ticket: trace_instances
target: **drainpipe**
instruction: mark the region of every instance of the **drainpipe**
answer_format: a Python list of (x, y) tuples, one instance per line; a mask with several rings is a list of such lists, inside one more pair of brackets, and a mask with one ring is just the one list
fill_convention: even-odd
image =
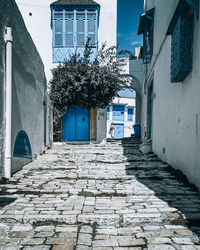
[(6, 93), (5, 102), (5, 121), (6, 125), (5, 132), (5, 158), (4, 177), (6, 178), (10, 178), (11, 176), (11, 156), (12, 154), (11, 145), (12, 140), (11, 135), (11, 131), (12, 123), (11, 125), (12, 113), (12, 39), (13, 41), (12, 35), (12, 31), (10, 27), (6, 27), (4, 37), (4, 39), (6, 47), (6, 66), (5, 89)]

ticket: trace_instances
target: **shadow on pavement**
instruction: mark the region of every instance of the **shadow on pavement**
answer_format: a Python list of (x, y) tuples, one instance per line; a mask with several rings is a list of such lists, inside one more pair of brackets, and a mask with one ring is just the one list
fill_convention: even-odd
[[(138, 181), (143, 184), (158, 198), (163, 201), (167, 203), (168, 206), (172, 208), (172, 212), (168, 212), (166, 216), (169, 216), (169, 224), (174, 225), (180, 225), (187, 226), (200, 237), (200, 194), (196, 186), (190, 183), (180, 170), (176, 170), (171, 167), (157, 158), (157, 156), (152, 153), (150, 154), (143, 154), (139, 149), (140, 140), (131, 138), (127, 139), (127, 138), (123, 140), (122, 139), (122, 143), (124, 154), (127, 157), (128, 163), (126, 166), (126, 174), (130, 176), (135, 176)], [(179, 210), (177, 211), (173, 211), (173, 207)], [(137, 189), (135, 192), (137, 193)]]
[(0, 209), (1, 209), (5, 206), (9, 205), (10, 204), (16, 200), (16, 198), (4, 197), (0, 197)]

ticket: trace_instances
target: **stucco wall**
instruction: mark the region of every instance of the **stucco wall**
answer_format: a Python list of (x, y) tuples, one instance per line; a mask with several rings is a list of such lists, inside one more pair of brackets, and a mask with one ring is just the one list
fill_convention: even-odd
[[(12, 28), (13, 42), (13, 48), (12, 52), (13, 56), (13, 71), (12, 78), (13, 82), (12, 115), (12, 153), (13, 151), (16, 137), (19, 131), (24, 130), (27, 134), (30, 141), (33, 157), (43, 152), (44, 146), (44, 116), (43, 101), (47, 102), (46, 81), (43, 64), (35, 46), (31, 38), (26, 29), (24, 22), (15, 2), (13, 0), (9, 1), (3, 0), (0, 4), (0, 14), (2, 18), (1, 29), (5, 29), (6, 24)], [(16, 158), (12, 158), (12, 172), (18, 171), (27, 160)], [(1, 64), (1, 71), (5, 64), (5, 60), (1, 58)], [(1, 42), (3, 45), (3, 50), (5, 50), (5, 46), (3, 42), (3, 35), (1, 32)], [(1, 76), (4, 75), (4, 68), (3, 73)], [(1, 77), (0, 81), (2, 81), (2, 77)]]
[[(195, 22), (193, 50), (193, 70), (182, 83), (170, 83), (170, 76), (171, 54), (171, 36), (166, 36), (165, 38), (166, 31), (176, 6), (177, 1), (170, 0), (166, 3), (162, 1), (155, 1), (154, 43), (154, 55), (148, 71), (148, 85), (153, 78), (153, 128), (152, 139), (153, 151), (164, 161), (165, 161), (173, 167), (182, 170), (187, 176), (191, 182), (196, 184), (200, 189), (200, 159), (199, 155), (200, 145), (200, 107), (199, 100), (200, 86), (199, 82), (200, 76), (200, 31), (200, 22)], [(147, 118), (147, 96), (145, 95), (143, 99), (143, 119), (144, 125)]]
[(96, 142), (99, 143), (105, 138), (106, 138), (106, 133), (107, 129), (106, 124), (107, 119), (106, 114), (106, 109), (98, 109), (97, 112), (97, 138)]

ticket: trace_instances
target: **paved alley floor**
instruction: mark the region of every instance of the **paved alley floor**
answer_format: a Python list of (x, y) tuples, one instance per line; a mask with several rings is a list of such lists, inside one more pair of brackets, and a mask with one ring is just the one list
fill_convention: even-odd
[(197, 191), (181, 174), (162, 162), (153, 154), (144, 155), (138, 151), (138, 141), (123, 140), (125, 141), (108, 142), (105, 146), (95, 145), (70, 145), (59, 143), (25, 167), (11, 178), (9, 182), (0, 184), (0, 249), (42, 249), (65, 250), (69, 249), (86, 250), (113, 250), (127, 249), (144, 250), (171, 250), (175, 249), (190, 250), (200, 249), (200, 195)]

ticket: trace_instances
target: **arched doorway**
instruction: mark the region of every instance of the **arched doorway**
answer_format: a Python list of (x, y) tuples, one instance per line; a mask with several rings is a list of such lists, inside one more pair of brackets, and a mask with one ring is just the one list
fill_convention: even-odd
[(31, 159), (32, 158), (32, 154), (30, 142), (28, 136), (25, 131), (21, 130), (23, 131), (20, 131), (17, 135), (15, 142), (13, 154), (14, 157), (27, 158)]

